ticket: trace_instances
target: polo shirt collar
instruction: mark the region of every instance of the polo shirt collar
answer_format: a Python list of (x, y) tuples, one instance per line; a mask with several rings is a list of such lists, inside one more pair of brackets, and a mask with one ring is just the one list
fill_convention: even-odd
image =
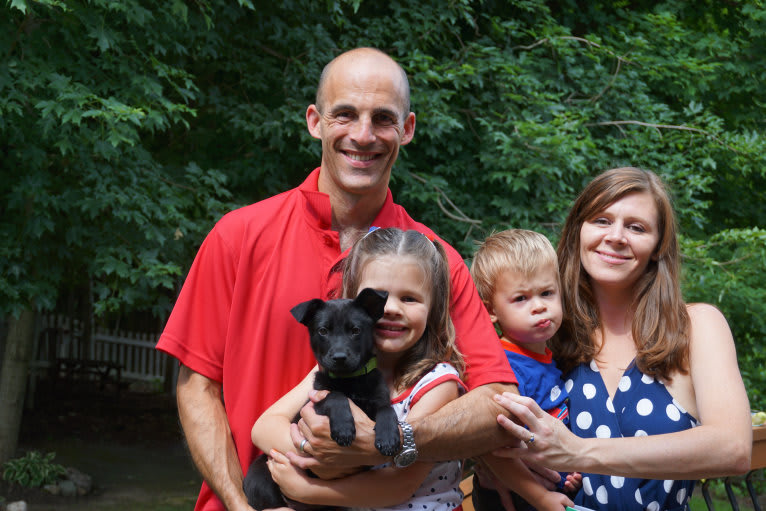
[[(304, 197), (306, 204), (306, 217), (310, 224), (319, 229), (324, 230), (330, 230), (332, 221), (332, 211), (329, 196), (326, 194), (318, 191), (318, 180), (321, 167), (317, 167), (308, 176), (305, 180), (298, 188)], [(388, 188), (386, 198), (382, 207), (372, 224), (378, 227), (391, 227), (397, 225), (396, 209), (393, 200), (391, 191)]]

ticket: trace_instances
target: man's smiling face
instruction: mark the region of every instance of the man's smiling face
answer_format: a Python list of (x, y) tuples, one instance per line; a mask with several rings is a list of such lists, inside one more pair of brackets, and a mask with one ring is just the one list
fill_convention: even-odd
[(327, 193), (340, 192), (345, 194), (385, 196), (393, 165), (398, 155), (399, 147), (413, 139), (415, 120), (414, 114), (406, 111), (406, 85), (402, 83), (401, 71), (395, 63), (383, 55), (364, 53), (358, 56), (349, 56), (334, 64), (323, 86), (320, 105), (311, 105), (307, 111), (307, 121), (310, 133), (315, 137), (322, 139), (322, 170), (320, 175), (319, 190)]

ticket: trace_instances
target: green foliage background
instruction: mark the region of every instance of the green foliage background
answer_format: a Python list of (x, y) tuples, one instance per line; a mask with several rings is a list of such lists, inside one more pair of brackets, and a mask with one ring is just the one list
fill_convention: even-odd
[(304, 116), (323, 65), (340, 52), (361, 45), (377, 46), (394, 56), (409, 73), (417, 125), (415, 141), (404, 149), (396, 165), (392, 186), (396, 200), (451, 242), (469, 259), (477, 241), (493, 230), (514, 226), (542, 230), (554, 240), (575, 193), (597, 172), (629, 164), (657, 171), (671, 185), (681, 226), (687, 300), (712, 302), (724, 311), (734, 331), (741, 365), (753, 406), (766, 409), (766, 290), (765, 127), (766, 117), (766, 11), (762, 0), (733, 2), (695, 1), (450, 0), (403, 2), (285, 0), (281, 2), (146, 0), (33, 1), (7, 0), (0, 8), (0, 238), (0, 306), (5, 314), (26, 308), (51, 309), (74, 289), (84, 290), (99, 315), (147, 309), (164, 318), (203, 236), (224, 211), (294, 187), (319, 161), (321, 145), (306, 132)]

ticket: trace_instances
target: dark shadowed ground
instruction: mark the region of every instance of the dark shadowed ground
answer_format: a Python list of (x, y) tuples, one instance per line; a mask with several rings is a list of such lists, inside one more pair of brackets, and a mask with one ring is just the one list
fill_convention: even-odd
[(154, 393), (123, 391), (119, 398), (113, 389), (99, 390), (97, 384), (69, 386), (62, 382), (55, 386), (40, 382), (33, 409), (25, 412), (20, 435), (19, 456), (30, 450), (57, 453), (54, 462), (80, 470), (93, 478), (94, 489), (91, 495), (73, 498), (52, 496), (40, 491), (23, 491), (18, 488), (9, 488), (0, 480), (0, 497), (5, 497), (5, 503), (24, 499), (29, 505), (29, 511), (74, 510), (125, 510), (142, 509), (163, 511), (192, 510), (201, 483), (183, 443), (173, 397)]
[[(91, 495), (75, 498), (56, 497), (43, 492), (8, 488), (0, 478), (0, 505), (17, 500), (26, 500), (30, 511), (130, 511), (135, 510), (166, 511), (192, 511), (201, 480), (194, 468), (184, 445), (178, 422), (175, 401), (172, 396), (148, 392), (124, 391), (118, 399), (113, 389), (99, 390), (97, 384), (70, 386), (64, 381), (55, 386), (40, 382), (33, 410), (25, 411), (20, 438), (19, 457), (29, 450), (57, 453), (54, 462), (80, 470), (93, 478), (94, 490)], [(698, 487), (694, 493), (691, 510), (702, 511), (706, 509)], [(716, 496), (716, 510), (731, 509), (720, 486)], [(740, 510), (754, 509), (745, 494), (740, 488)], [(760, 490), (764, 488), (763, 472), (756, 476)], [(759, 499), (762, 510), (766, 508), (766, 495), (762, 494)]]

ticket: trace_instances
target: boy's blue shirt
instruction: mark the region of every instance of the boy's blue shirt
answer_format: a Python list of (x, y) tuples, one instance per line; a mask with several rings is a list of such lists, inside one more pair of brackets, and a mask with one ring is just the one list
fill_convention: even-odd
[[(565, 387), (561, 372), (556, 366), (553, 360), (551, 351), (546, 347), (545, 354), (539, 354), (524, 348), (502, 338), (500, 340), (509, 362), (517, 376), (520, 395), (531, 397), (545, 411), (554, 417), (560, 419), (565, 425), (569, 426), (568, 392)], [(563, 488), (567, 472), (560, 472), (562, 477), (558, 484), (558, 488)]]
[(502, 338), (500, 340), (509, 362), (517, 375), (519, 392), (521, 395), (531, 397), (544, 410), (553, 416), (562, 420), (565, 424), (569, 423), (567, 402), (568, 398), (568, 393), (565, 387), (561, 372), (556, 366), (551, 352), (547, 347), (544, 355), (533, 352)]

